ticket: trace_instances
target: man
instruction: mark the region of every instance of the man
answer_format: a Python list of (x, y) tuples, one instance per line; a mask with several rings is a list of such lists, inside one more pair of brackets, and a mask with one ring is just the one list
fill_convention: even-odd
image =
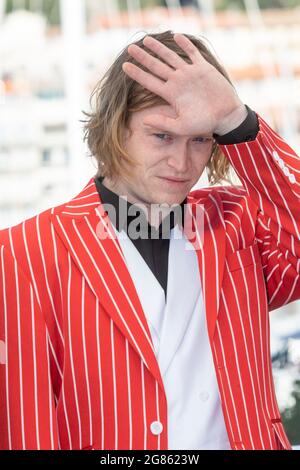
[[(1, 318), (0, 330), (2, 350), (0, 408), (1, 423), (0, 448), (8, 449), (291, 449), (278, 409), (272, 376), (269, 337), (269, 311), (300, 298), (299, 157), (263, 119), (241, 101), (224, 70), (201, 40), (191, 36), (167, 32), (149, 35), (123, 51), (95, 89), (96, 109), (86, 122), (86, 138), (98, 165), (98, 172), (72, 200), (0, 232), (1, 277), (0, 292)], [(209, 171), (210, 182), (225, 179), (230, 163), (241, 179), (242, 186), (217, 186), (191, 191), (206, 167)]]

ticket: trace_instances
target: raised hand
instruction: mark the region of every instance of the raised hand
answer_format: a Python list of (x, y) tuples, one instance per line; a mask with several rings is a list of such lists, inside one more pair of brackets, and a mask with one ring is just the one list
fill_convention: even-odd
[(151, 36), (146, 36), (143, 41), (144, 45), (167, 63), (166, 64), (138, 46), (133, 44), (128, 47), (129, 54), (139, 63), (146, 67), (150, 72), (146, 72), (136, 65), (126, 61), (122, 67), (125, 73), (145, 88), (167, 101), (174, 109), (176, 118), (161, 114), (147, 117), (145, 124), (153, 125), (165, 131), (171, 131), (180, 135), (210, 135), (214, 133), (222, 135), (237, 127), (245, 118), (247, 114), (247, 109), (238, 96), (234, 88), (228, 81), (214, 66), (207, 62), (195, 45), (184, 35), (174, 33), (174, 40), (188, 56), (192, 63), (188, 63), (173, 51)]

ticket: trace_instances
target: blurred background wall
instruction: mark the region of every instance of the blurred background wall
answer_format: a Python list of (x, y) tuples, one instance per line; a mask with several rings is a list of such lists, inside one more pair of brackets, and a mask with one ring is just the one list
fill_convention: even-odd
[[(242, 100), (257, 112), (300, 154), (300, 0), (54, 0), (0, 0), (0, 229), (13, 225), (45, 209), (63, 202), (75, 195), (96, 171), (96, 164), (82, 141), (82, 110), (89, 111), (89, 97), (93, 87), (116, 56), (125, 46), (146, 33), (167, 30), (205, 36), (214, 52), (227, 69)], [(300, 444), (300, 300), (271, 313), (271, 346), (274, 376), (279, 404), (288, 434), (293, 444)], [(207, 175), (203, 174), (197, 186), (208, 185)]]

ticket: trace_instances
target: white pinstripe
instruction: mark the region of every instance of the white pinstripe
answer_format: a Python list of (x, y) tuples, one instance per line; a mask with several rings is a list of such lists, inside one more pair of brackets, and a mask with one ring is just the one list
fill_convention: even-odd
[(82, 303), (81, 307), (82, 317), (82, 336), (83, 348), (84, 362), (85, 374), (87, 393), (88, 400), (89, 418), (90, 441), (90, 445), (92, 445), (93, 441), (92, 418), (91, 400), (90, 393), (90, 384), (89, 380), (87, 356), (86, 350), (85, 329), (85, 303), (84, 305), (85, 297), (85, 280), (86, 279), (82, 278), (82, 288), (81, 295)]

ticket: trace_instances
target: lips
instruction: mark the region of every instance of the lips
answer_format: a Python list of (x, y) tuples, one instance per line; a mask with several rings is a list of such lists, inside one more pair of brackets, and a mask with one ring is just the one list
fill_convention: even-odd
[(186, 182), (187, 180), (177, 178), (169, 177), (161, 177), (161, 178), (176, 182)]

